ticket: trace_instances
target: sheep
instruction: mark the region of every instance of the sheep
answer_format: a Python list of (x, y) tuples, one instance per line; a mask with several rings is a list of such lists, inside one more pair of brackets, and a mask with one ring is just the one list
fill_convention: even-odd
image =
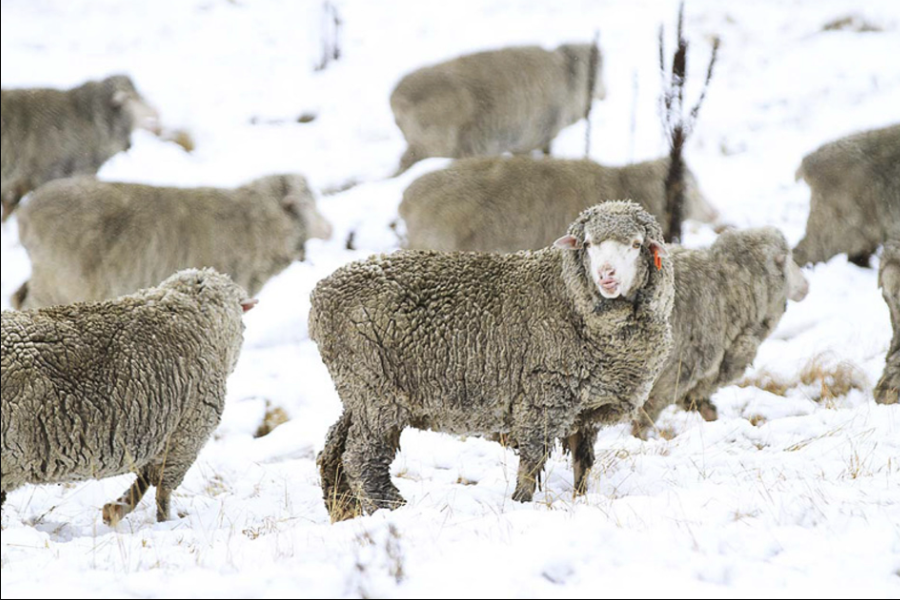
[(252, 295), (257, 295), (265, 283), (297, 260), (304, 260), (307, 238), (329, 238), (332, 228), (316, 210), (314, 198), (304, 178), (296, 174), (265, 177), (235, 190), (162, 188), (139, 185), (100, 182), (90, 178), (77, 178), (49, 183), (35, 192), (20, 214), (20, 238), (32, 261), (32, 278), (12, 297), (13, 308), (26, 309), (109, 299), (152, 286), (181, 269), (211, 267), (228, 275)]
[(900, 403), (900, 241), (891, 241), (886, 245), (881, 264), (880, 275), (880, 283), (885, 300), (890, 309), (894, 335), (888, 355), (885, 372), (876, 389), (875, 394), (876, 399), (879, 404), (890, 405)]
[[(399, 210), (406, 231), (404, 246), (409, 249), (447, 251), (514, 252), (522, 250), (537, 250), (551, 245), (559, 233), (585, 209), (598, 203), (617, 198), (633, 198), (662, 223), (667, 223), (665, 182), (669, 167), (668, 157), (619, 168), (605, 167), (587, 160), (534, 159), (530, 157), (497, 158), (497, 157), (461, 159), (447, 169), (426, 174), (412, 183), (406, 191)], [(711, 224), (718, 220), (718, 214), (702, 195), (693, 173), (687, 171), (687, 217)]]
[(839, 254), (845, 253), (854, 264), (868, 267), (872, 256), (887, 240), (900, 238), (900, 124), (885, 128), (864, 132), (827, 144), (805, 157), (797, 173), (797, 180), (804, 179), (812, 190), (811, 205), (805, 236), (793, 252), (800, 265), (824, 262)]
[(672, 345), (669, 317), (674, 297), (674, 270), (666, 258), (661, 228), (652, 216), (633, 202), (610, 202), (584, 211), (552, 249), (514, 254), (443, 253), (404, 251), (349, 265), (323, 281), (313, 290), (309, 328), (344, 406), (344, 414), (331, 430), (318, 460), (327, 508), (336, 521), (405, 503), (390, 479), (390, 465), (398, 449), (401, 432), (408, 426), (461, 435), (506, 435), (517, 440), (520, 460), (514, 501), (530, 502), (553, 441), (563, 438), (574, 457), (575, 489), (582, 494), (594, 459), (594, 446), (599, 426), (627, 420), (643, 405)]
[(770, 227), (754, 230), (725, 232), (709, 249), (691, 250), (672, 246), (670, 252), (675, 271), (675, 304), (671, 319), (675, 343), (667, 362), (652, 390), (639, 419), (635, 421), (635, 433), (640, 434), (654, 423), (663, 409), (676, 402), (685, 409), (696, 408), (708, 421), (717, 419), (717, 410), (709, 399), (715, 391), (734, 382), (754, 360), (760, 345), (772, 334), (786, 310), (788, 299), (800, 303), (808, 294), (809, 286), (798, 265), (793, 261), (790, 247), (781, 231)]
[(227, 377), (233, 372), (241, 349), (243, 334), (242, 315), (256, 305), (236, 283), (212, 270), (186, 270), (175, 275), (156, 287), (117, 300), (23, 312), (3, 312), (0, 333), (2, 372), (2, 498), (25, 485), (56, 484), (101, 479), (135, 473), (138, 478), (119, 500), (103, 507), (103, 521), (114, 526), (134, 510), (150, 486), (157, 487), (157, 520), (168, 520), (171, 492), (178, 487), (218, 424), (224, 408)]
[[(390, 101), (397, 124), (406, 138), (409, 147), (401, 160), (400, 172), (404, 172), (417, 162), (429, 157), (455, 158), (529, 152), (540, 149), (549, 155), (551, 142), (562, 129), (586, 117), (590, 98), (605, 99), (606, 91), (603, 81), (603, 57), (598, 53), (592, 58), (594, 46), (587, 44), (566, 44), (551, 52), (535, 46), (515, 47), (467, 55), (413, 72), (402, 79), (393, 92)], [(596, 68), (591, 75), (592, 62)]]
[(7, 220), (25, 195), (49, 181), (79, 175), (94, 175), (105, 162), (118, 153), (129, 149), (131, 132), (139, 127), (160, 134), (159, 114), (140, 96), (129, 76), (117, 75), (101, 81), (93, 81), (71, 90), (37, 89), (0, 90), (2, 157), (0, 164), (2, 175), (2, 221)]

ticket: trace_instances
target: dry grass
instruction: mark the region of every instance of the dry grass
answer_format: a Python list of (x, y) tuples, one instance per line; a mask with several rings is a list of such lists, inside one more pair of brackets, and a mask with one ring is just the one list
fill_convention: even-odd
[(824, 354), (812, 358), (796, 377), (790, 378), (779, 377), (766, 371), (762, 371), (739, 382), (737, 386), (741, 388), (756, 388), (780, 397), (786, 397), (788, 392), (801, 386), (813, 389), (810, 399), (832, 406), (835, 400), (846, 396), (854, 390), (863, 391), (869, 389), (869, 383), (865, 374), (859, 367), (846, 361), (832, 364)]
[(823, 31), (847, 31), (859, 33), (880, 32), (885, 31), (882, 27), (874, 24), (857, 15), (852, 15), (841, 18), (839, 18), (829, 22), (823, 26)]
[(262, 422), (253, 437), (257, 439), (270, 435), (273, 431), (291, 420), (286, 411), (282, 408), (273, 406), (269, 401), (266, 401), (266, 412)]

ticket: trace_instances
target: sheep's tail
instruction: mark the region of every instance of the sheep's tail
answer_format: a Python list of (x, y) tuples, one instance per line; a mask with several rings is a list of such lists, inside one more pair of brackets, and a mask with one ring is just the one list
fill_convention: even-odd
[(29, 281), (26, 281), (14, 294), (11, 299), (11, 304), (15, 310), (20, 311), (24, 305), (29, 293)]
[(352, 413), (346, 409), (340, 419), (333, 425), (329, 431), (324, 449), (318, 458), (317, 462), (320, 472), (325, 503), (333, 522), (338, 522), (354, 518), (361, 514), (360, 504), (353, 493), (343, 465), (343, 459), (350, 428), (352, 424)]

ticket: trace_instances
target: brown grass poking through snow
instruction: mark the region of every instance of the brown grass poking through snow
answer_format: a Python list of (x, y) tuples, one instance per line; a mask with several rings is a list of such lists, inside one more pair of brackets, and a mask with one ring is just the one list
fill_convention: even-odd
[(268, 400), (266, 403), (266, 412), (262, 422), (256, 432), (254, 437), (258, 439), (267, 436), (280, 426), (290, 421), (290, 417), (284, 409), (273, 406)]
[(817, 402), (831, 403), (835, 400), (845, 396), (854, 390), (864, 391), (869, 389), (869, 383), (866, 376), (858, 366), (848, 362), (833, 364), (823, 354), (812, 358), (795, 378), (786, 378), (775, 375), (767, 371), (762, 371), (739, 382), (737, 386), (741, 388), (757, 388), (777, 396), (786, 397), (789, 391), (801, 386), (814, 388), (811, 399)]

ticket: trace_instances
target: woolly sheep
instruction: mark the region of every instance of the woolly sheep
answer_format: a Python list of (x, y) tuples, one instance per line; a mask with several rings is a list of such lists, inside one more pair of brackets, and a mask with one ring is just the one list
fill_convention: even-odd
[(309, 327), (344, 405), (344, 414), (330, 432), (319, 462), (327, 506), (335, 521), (405, 503), (390, 479), (389, 469), (406, 426), (464, 435), (507, 434), (518, 441), (520, 463), (514, 500), (530, 502), (553, 441), (562, 437), (573, 454), (576, 490), (583, 491), (593, 460), (598, 426), (630, 419), (643, 404), (672, 344), (669, 318), (673, 300), (673, 269), (665, 254), (662, 231), (652, 216), (632, 202), (612, 202), (584, 211), (554, 248), (511, 255), (404, 251), (347, 266), (320, 283), (313, 293)]
[(161, 521), (168, 519), (170, 499), (219, 422), (225, 403), (226, 380), (237, 362), (243, 338), (242, 315), (254, 305), (239, 286), (212, 270), (188, 270), (175, 275), (159, 286), (115, 301), (2, 314), (2, 498), (26, 484), (55, 484), (108, 478), (132, 473), (138, 475), (135, 484), (116, 502), (103, 507), (103, 520), (113, 526), (133, 510), (151, 485), (157, 488), (157, 517)]
[[(534, 159), (530, 157), (485, 157), (459, 160), (447, 169), (426, 174), (415, 181), (406, 191), (399, 210), (406, 232), (405, 244), (408, 249), (447, 251), (513, 252), (523, 250), (536, 250), (549, 246), (563, 229), (588, 207), (616, 198), (633, 198), (662, 223), (667, 223), (666, 215), (665, 180), (670, 166), (667, 158), (616, 168), (606, 167), (587, 160)], [(718, 214), (702, 195), (693, 174), (687, 171), (687, 217), (706, 223), (716, 222)]]
[(882, 288), (884, 297), (890, 309), (894, 334), (888, 355), (885, 372), (875, 391), (876, 400), (880, 404), (898, 404), (900, 389), (900, 241), (892, 241), (886, 245), (880, 271), (880, 284)]
[(675, 344), (662, 372), (654, 385), (636, 428), (637, 432), (654, 423), (662, 410), (674, 403), (699, 410), (707, 420), (715, 420), (718, 412), (709, 399), (714, 392), (738, 379), (755, 358), (759, 347), (774, 331), (786, 310), (788, 299), (798, 302), (806, 297), (809, 287), (798, 265), (793, 261), (791, 250), (783, 234), (773, 227), (753, 230), (725, 232), (709, 249), (695, 250), (671, 247), (670, 252), (675, 271), (675, 305), (671, 319)]
[(20, 214), (20, 238), (32, 261), (32, 279), (13, 297), (13, 306), (22, 309), (108, 299), (152, 286), (181, 269), (211, 267), (228, 275), (252, 295), (256, 295), (266, 282), (305, 255), (305, 243), (309, 237), (328, 238), (332, 228), (316, 211), (314, 199), (305, 179), (297, 174), (265, 177), (235, 190), (158, 188), (140, 185), (100, 182), (86, 177), (53, 182), (35, 192)]
[(888, 240), (900, 238), (900, 124), (886, 128), (860, 133), (825, 145), (805, 158), (797, 174), (798, 179), (805, 179), (812, 191), (810, 213), (805, 236), (794, 251), (797, 262), (802, 265), (827, 261), (838, 254), (846, 253), (854, 264), (868, 266), (872, 255)]
[[(524, 153), (539, 149), (549, 154), (551, 142), (561, 130), (587, 116), (588, 97), (605, 98), (602, 54), (597, 62), (594, 78), (590, 76), (592, 46), (588, 44), (569, 44), (550, 51), (534, 46), (509, 48), (467, 55), (436, 65), (420, 69), (403, 78), (391, 95), (391, 105), (397, 124), (407, 140), (408, 148), (401, 161), (401, 171), (428, 157), (459, 158), (469, 156), (499, 155), (505, 152)], [(588, 88), (593, 78), (594, 93), (590, 94)]]
[(141, 128), (160, 133), (159, 115), (139, 94), (130, 78), (120, 75), (100, 81), (93, 81), (71, 90), (35, 89), (3, 90), (0, 94), (0, 124), (2, 187), (0, 191), (4, 221), (8, 218), (25, 195), (47, 182), (77, 175), (94, 175), (107, 160), (130, 147), (130, 137), (133, 130)]

